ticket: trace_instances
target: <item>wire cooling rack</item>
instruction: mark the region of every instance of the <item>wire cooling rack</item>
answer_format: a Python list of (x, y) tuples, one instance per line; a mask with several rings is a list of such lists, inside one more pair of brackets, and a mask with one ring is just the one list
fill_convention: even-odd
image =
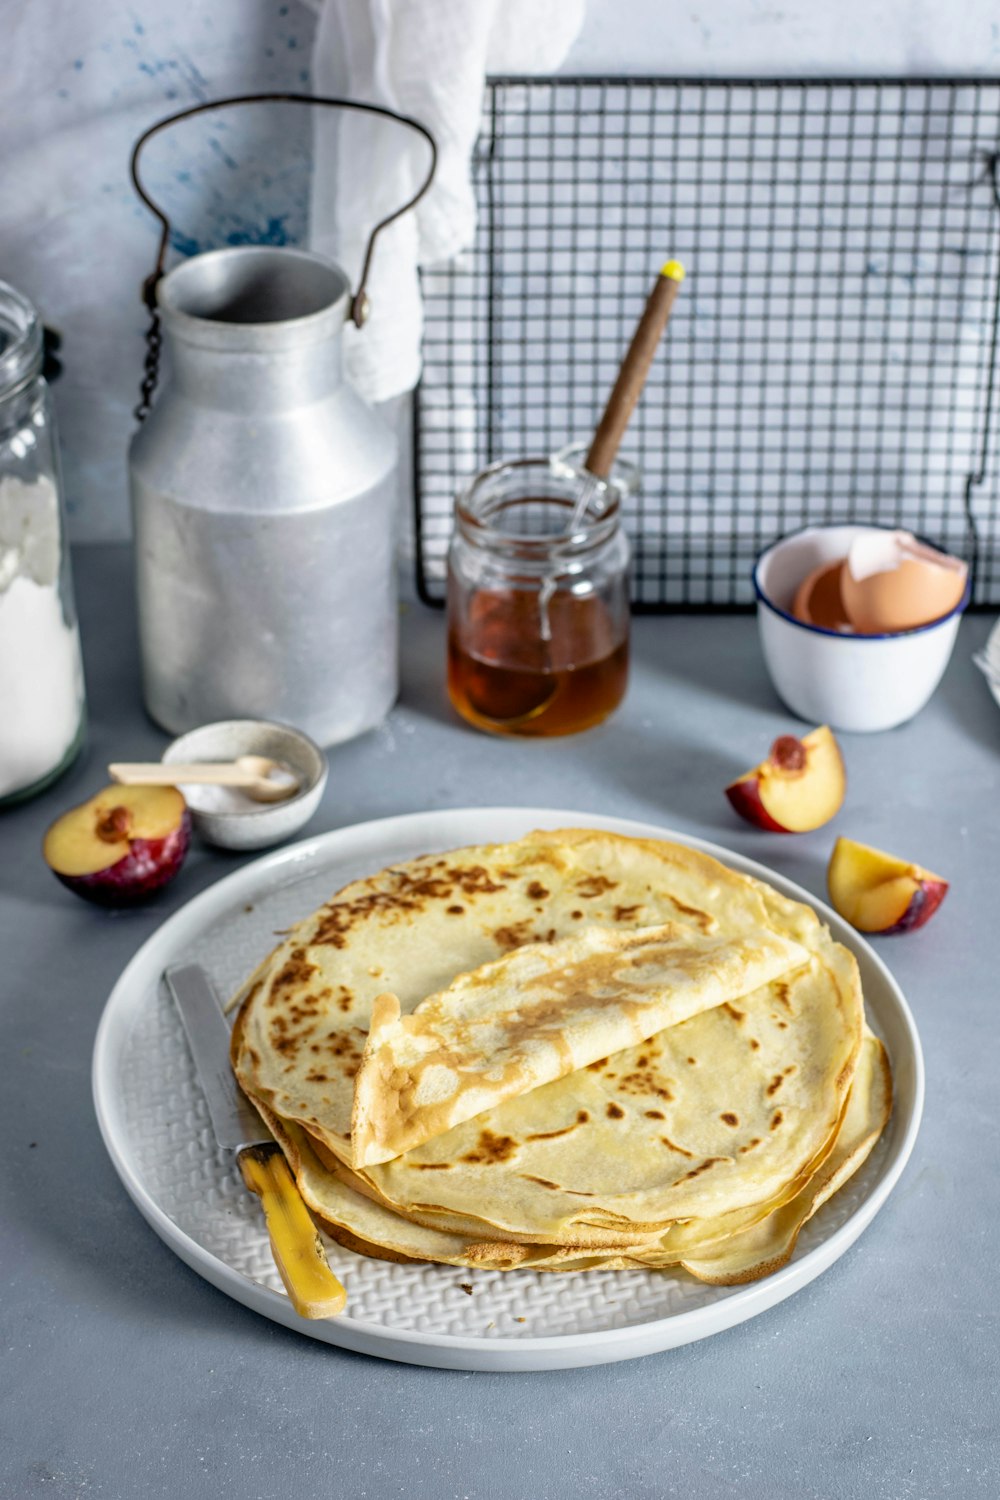
[(633, 596), (638, 610), (728, 609), (751, 603), (750, 569), (759, 549), (780, 534), (811, 522), (872, 520), (910, 528), (974, 562), (976, 605), (1000, 605), (1000, 523), (994, 430), (1000, 291), (1000, 80), (749, 81), (503, 77), (487, 85), (482, 133), (472, 166), (480, 217), (476, 245), (452, 267), (425, 272), (425, 370), (415, 403), (417, 588), (428, 603), (441, 603), (454, 494), (479, 467), (500, 457), (545, 453), (591, 434), (655, 273), (667, 255), (683, 259), (689, 274), (623, 451), (643, 472), (643, 490), (625, 518), (634, 552)]

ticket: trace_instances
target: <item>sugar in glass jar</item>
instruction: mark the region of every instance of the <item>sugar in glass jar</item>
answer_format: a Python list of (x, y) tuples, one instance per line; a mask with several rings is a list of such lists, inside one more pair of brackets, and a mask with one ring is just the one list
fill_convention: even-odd
[(25, 798), (44, 788), (70, 764), (81, 745), (84, 716), (84, 689), (79, 637), (72, 591), (53, 414), (47, 385), (42, 373), (43, 343), (41, 324), (31, 304), (12, 287), (0, 281), (0, 806)]

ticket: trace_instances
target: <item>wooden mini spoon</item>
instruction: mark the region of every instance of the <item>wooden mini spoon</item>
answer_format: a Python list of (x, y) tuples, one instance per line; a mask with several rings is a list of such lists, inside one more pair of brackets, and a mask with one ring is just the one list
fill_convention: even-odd
[(254, 755), (244, 755), (231, 762), (161, 763), (118, 763), (109, 765), (108, 772), (114, 782), (129, 785), (164, 785), (207, 784), (229, 786), (243, 790), (251, 799), (262, 802), (276, 802), (285, 800), (296, 793), (300, 786), (299, 778), (282, 763), (269, 757)]

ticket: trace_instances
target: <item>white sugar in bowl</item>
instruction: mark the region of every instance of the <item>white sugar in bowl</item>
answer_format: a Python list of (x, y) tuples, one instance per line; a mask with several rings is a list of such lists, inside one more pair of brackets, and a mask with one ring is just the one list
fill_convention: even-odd
[(844, 731), (871, 732), (894, 728), (910, 719), (925, 706), (943, 676), (955, 642), (961, 616), (969, 601), (969, 583), (959, 604), (951, 612), (926, 625), (893, 634), (859, 635), (842, 633), (796, 620), (790, 611), (797, 588), (811, 571), (845, 557), (852, 542), (860, 534), (885, 528), (860, 525), (831, 525), (805, 528), (780, 538), (759, 555), (753, 574), (760, 639), (767, 669), (777, 693), (793, 712), (806, 721)]
[(191, 785), (182, 787), (196, 830), (210, 844), (237, 851), (270, 847), (291, 837), (311, 818), (320, 803), (328, 776), (327, 756), (302, 730), (276, 722), (257, 720), (227, 720), (203, 725), (174, 740), (162, 754), (163, 763), (233, 761), (244, 755), (259, 755), (274, 759), (298, 779), (298, 791), (279, 802), (256, 802), (234, 787)]

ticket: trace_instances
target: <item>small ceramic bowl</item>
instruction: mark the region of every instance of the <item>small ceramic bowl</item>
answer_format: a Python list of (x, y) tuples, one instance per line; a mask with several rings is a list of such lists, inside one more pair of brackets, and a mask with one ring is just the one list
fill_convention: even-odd
[(882, 528), (858, 525), (807, 527), (782, 538), (760, 553), (753, 573), (760, 637), (765, 661), (776, 691), (791, 710), (804, 720), (846, 731), (871, 732), (892, 728), (909, 720), (927, 703), (942, 677), (954, 645), (961, 616), (969, 601), (969, 583), (957, 608), (939, 619), (911, 630), (883, 635), (847, 635), (798, 621), (790, 612), (797, 587), (813, 569), (844, 556), (857, 535)]
[(328, 767), (324, 753), (305, 733), (284, 724), (255, 720), (229, 720), (204, 725), (175, 739), (163, 753), (162, 762), (231, 761), (244, 754), (265, 755), (285, 764), (299, 779), (300, 789), (289, 799), (274, 803), (251, 803), (250, 798), (240, 797), (240, 807), (226, 810), (224, 789), (204, 786), (183, 787), (195, 828), (208, 843), (234, 850), (251, 850), (270, 846), (285, 840), (302, 828), (318, 807), (327, 779)]

